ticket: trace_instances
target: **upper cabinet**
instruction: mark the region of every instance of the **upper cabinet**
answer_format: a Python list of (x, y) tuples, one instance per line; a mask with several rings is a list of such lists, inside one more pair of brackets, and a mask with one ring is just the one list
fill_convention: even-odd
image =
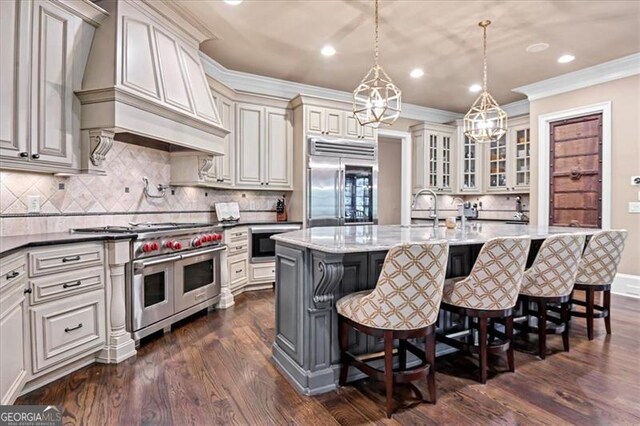
[(213, 98), (216, 103), (221, 122), (224, 128), (228, 129), (231, 132), (223, 138), (224, 155), (214, 157), (213, 167), (210, 172), (210, 175), (213, 186), (226, 187), (232, 187), (234, 183), (233, 178), (234, 166), (235, 130), (235, 105), (233, 101), (227, 97), (219, 93), (213, 92)]
[(361, 139), (376, 140), (376, 129), (370, 126), (361, 126), (357, 121), (350, 111), (312, 105), (304, 106), (305, 128), (306, 134), (310, 135), (317, 134), (336, 137), (352, 139)]
[(470, 138), (464, 135), (464, 129), (459, 125), (457, 133), (457, 140), (461, 142), (458, 145), (458, 189), (461, 194), (468, 193), (480, 193), (482, 190), (482, 173), (481, 173), (483, 161), (482, 152), (482, 147)]
[(3, 19), (0, 55), (3, 64), (12, 64), (2, 68), (1, 84), (0, 153), (3, 167), (49, 172), (67, 171), (78, 167), (79, 145), (79, 104), (73, 92), (80, 88), (94, 27), (84, 20), (82, 11), (75, 11), (64, 2), (43, 1), (30, 2), (18, 1), (1, 1), (0, 6)]
[(291, 111), (285, 108), (268, 107), (237, 102), (235, 111), (236, 129), (235, 173), (236, 172), (235, 186), (244, 188), (265, 189), (281, 189), (288, 190), (292, 189), (292, 160), (293, 142)]
[(454, 192), (455, 168), (456, 161), (455, 152), (455, 127), (451, 126), (427, 123), (411, 126), (413, 152), (412, 156), (413, 160), (413, 190), (416, 191), (423, 188), (428, 188), (438, 192)]
[(486, 144), (485, 151), (487, 157), (485, 174), (486, 180), (486, 191), (493, 193), (497, 192), (510, 193), (528, 192), (530, 187), (530, 126), (528, 116), (514, 118), (510, 120), (507, 134), (497, 141)]
[(345, 137), (363, 139), (376, 140), (376, 131), (373, 127), (369, 126), (364, 126), (360, 125), (356, 118), (352, 114), (347, 112), (345, 115)]

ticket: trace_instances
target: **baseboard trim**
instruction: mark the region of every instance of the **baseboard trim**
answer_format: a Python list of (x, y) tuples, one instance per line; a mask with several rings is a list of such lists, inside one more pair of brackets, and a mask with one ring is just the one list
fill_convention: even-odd
[(624, 274), (618, 273), (613, 281), (611, 291), (612, 293), (635, 298), (640, 298), (640, 275), (636, 275)]

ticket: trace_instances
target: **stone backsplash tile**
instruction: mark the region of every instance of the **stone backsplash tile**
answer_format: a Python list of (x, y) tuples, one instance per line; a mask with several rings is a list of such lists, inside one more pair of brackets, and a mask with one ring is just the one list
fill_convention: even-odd
[[(193, 187), (172, 187), (162, 199), (150, 199), (143, 195), (144, 184), (142, 179), (145, 175), (154, 189), (159, 184), (168, 184), (170, 179), (169, 153), (162, 151), (115, 141), (105, 166), (106, 176), (80, 175), (67, 177), (24, 172), (0, 171), (0, 229), (3, 235), (16, 235), (28, 233), (65, 231), (72, 227), (90, 226), (113, 224), (125, 224), (130, 221), (209, 221), (215, 219), (214, 204), (218, 202), (238, 202), (241, 210), (258, 212), (274, 211), (277, 199), (282, 197), (283, 193), (279, 191), (247, 191), (227, 190)], [(97, 216), (1, 217), (8, 214), (27, 214), (28, 198), (32, 194), (40, 197), (41, 213), (54, 214), (105, 213)], [(150, 214), (135, 216), (139, 212), (171, 212), (172, 214), (163, 213), (153, 220)], [(201, 211), (202, 219), (195, 219), (184, 211)], [(115, 215), (111, 213), (127, 213), (130, 215)], [(274, 213), (266, 213), (269, 218), (274, 217)]]

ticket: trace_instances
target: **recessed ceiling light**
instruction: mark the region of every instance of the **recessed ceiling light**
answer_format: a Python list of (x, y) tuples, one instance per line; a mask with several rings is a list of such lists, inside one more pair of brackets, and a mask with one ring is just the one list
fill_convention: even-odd
[(336, 51), (334, 47), (329, 45), (325, 45), (321, 50), (321, 54), (325, 56), (331, 56), (335, 55)]
[(549, 48), (549, 44), (547, 43), (536, 43), (529, 45), (526, 49), (526, 51), (530, 53), (536, 53), (541, 52)]
[(572, 62), (575, 58), (576, 57), (570, 54), (564, 54), (558, 58), (558, 62), (561, 63), (567, 63)]
[(410, 72), (410, 76), (413, 78), (418, 78), (423, 76), (424, 75), (424, 71), (422, 69), (416, 68)]
[(473, 93), (476, 93), (482, 90), (482, 86), (478, 84), (474, 84), (469, 87), (469, 91)]
[(243, 0), (224, 0), (224, 2), (230, 5), (237, 5), (241, 4)]

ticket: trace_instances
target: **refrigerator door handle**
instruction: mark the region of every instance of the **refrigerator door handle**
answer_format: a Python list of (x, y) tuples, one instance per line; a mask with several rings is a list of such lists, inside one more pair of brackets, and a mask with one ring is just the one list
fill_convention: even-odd
[(340, 210), (339, 217), (341, 220), (341, 224), (344, 225), (345, 220), (345, 214), (346, 204), (345, 200), (346, 182), (345, 169), (341, 168), (339, 171), (340, 175), (340, 187), (339, 191), (340, 197)]
[(340, 198), (341, 196), (341, 173), (339, 168), (336, 172), (335, 189), (336, 199), (335, 207), (336, 205), (336, 218), (339, 219), (341, 218), (340, 208), (341, 204)]

